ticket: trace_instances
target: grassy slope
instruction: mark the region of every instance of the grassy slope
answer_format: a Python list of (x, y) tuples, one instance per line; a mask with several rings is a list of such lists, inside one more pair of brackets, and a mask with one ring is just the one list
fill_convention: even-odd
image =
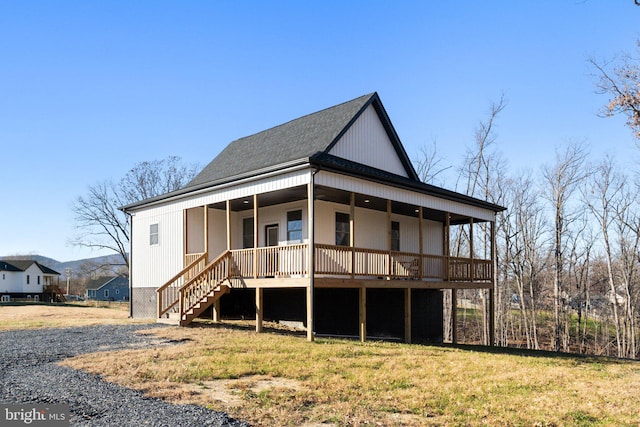
[[(180, 402), (192, 402), (228, 412), (233, 416), (249, 420), (258, 425), (316, 425), (321, 422), (343, 425), (636, 425), (640, 419), (637, 392), (640, 388), (640, 363), (602, 358), (559, 356), (551, 353), (510, 350), (493, 351), (479, 347), (444, 347), (321, 339), (308, 344), (302, 336), (277, 333), (255, 334), (248, 324), (227, 322), (222, 326), (210, 325), (188, 328), (169, 328), (154, 332), (168, 338), (185, 341), (179, 345), (161, 348), (87, 355), (65, 362), (72, 366), (102, 374), (108, 380), (143, 390), (149, 394)], [(285, 380), (260, 389), (253, 387), (264, 377)]]

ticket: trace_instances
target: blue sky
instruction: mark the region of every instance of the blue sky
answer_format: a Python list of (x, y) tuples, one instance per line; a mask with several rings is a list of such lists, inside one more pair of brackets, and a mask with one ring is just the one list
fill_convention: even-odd
[(552, 0), (536, 2), (326, 1), (187, 1), (88, 2), (84, 1), (0, 1), (0, 180), (3, 194), (0, 215), (0, 255), (36, 253), (64, 261), (103, 254), (68, 246), (75, 229), (70, 207), (74, 199), (86, 192), (87, 186), (108, 179), (118, 179), (137, 162), (178, 155), (188, 162), (208, 163), (229, 141), (377, 90), (411, 158), (417, 158), (420, 148), (435, 141), (447, 164), (458, 165), (480, 120), (486, 117), (490, 104), (504, 94), (509, 104), (498, 122), (496, 146), (513, 170), (538, 170), (542, 164), (553, 160), (555, 148), (572, 140), (590, 145), (593, 158), (610, 151), (631, 167), (637, 167), (635, 141), (622, 118), (603, 119), (596, 115), (607, 98), (595, 93), (595, 80), (585, 58), (610, 58), (623, 51), (632, 51), (640, 34), (640, 8), (630, 0)]

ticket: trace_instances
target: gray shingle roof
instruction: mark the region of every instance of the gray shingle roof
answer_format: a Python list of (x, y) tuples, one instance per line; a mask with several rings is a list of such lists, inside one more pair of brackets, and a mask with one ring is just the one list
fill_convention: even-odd
[(114, 284), (128, 286), (128, 280), (126, 277), (118, 276), (106, 276), (90, 280), (87, 284), (86, 287), (87, 290), (98, 290), (108, 284), (113, 282)]
[(60, 273), (33, 260), (11, 260), (9, 261), (0, 261), (0, 270), (9, 271), (24, 271), (28, 269), (32, 264), (36, 264), (41, 271), (46, 274), (60, 275)]
[(327, 150), (343, 133), (348, 126), (371, 101), (378, 94), (372, 93), (341, 104), (310, 114), (253, 135), (238, 139), (230, 144), (193, 179), (186, 187), (192, 187), (264, 169), (274, 165), (285, 164), (296, 160), (307, 159), (316, 153)]

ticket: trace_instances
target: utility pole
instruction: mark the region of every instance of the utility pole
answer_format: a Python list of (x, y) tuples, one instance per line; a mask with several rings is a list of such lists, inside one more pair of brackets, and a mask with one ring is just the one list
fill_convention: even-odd
[(69, 298), (70, 286), (70, 280), (72, 269), (70, 268), (66, 268), (65, 271), (67, 281), (66, 298)]

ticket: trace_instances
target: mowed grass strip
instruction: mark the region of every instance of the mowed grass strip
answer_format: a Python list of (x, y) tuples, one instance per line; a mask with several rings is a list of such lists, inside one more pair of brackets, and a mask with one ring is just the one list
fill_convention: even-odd
[(187, 328), (165, 328), (148, 332), (167, 339), (182, 341), (181, 344), (150, 349), (91, 354), (65, 360), (65, 365), (102, 375), (107, 380), (143, 391), (149, 395), (180, 403), (193, 403), (228, 412), (233, 416), (262, 426), (373, 425), (440, 425), (637, 426), (640, 421), (640, 363), (613, 359), (564, 356), (541, 352), (412, 345), (384, 342), (366, 342), (322, 338), (311, 344), (303, 336), (278, 332), (273, 324), (271, 332), (256, 334), (249, 322), (226, 322), (222, 325), (204, 324)]
[(26, 303), (28, 304), (0, 304), (0, 330), (47, 328), (82, 326), (104, 324), (150, 323), (150, 320), (132, 320), (128, 318), (129, 310), (124, 310), (119, 305), (114, 308), (97, 308), (77, 304), (59, 305)]

